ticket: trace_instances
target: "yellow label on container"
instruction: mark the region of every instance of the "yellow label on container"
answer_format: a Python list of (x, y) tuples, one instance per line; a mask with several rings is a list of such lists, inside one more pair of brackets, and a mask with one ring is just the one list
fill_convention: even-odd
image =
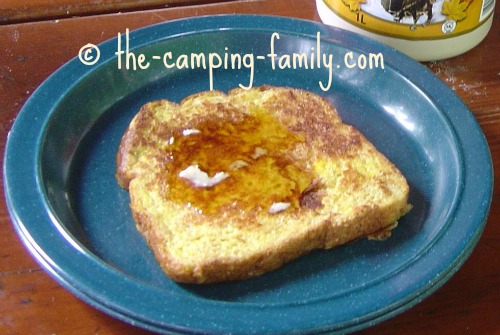
[(457, 36), (472, 31), (486, 21), (493, 12), (495, 0), (323, 0), (328, 7), (341, 18), (358, 27), (375, 33), (398, 38), (421, 40), (426, 39), (439, 39)]

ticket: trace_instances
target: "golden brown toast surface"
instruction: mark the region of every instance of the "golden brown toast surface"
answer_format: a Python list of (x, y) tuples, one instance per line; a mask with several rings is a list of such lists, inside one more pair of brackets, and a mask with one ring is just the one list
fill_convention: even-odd
[(179, 104), (163, 100), (146, 104), (133, 119), (122, 139), (118, 152), (116, 177), (121, 186), (129, 189), (132, 212), (138, 228), (143, 234), (165, 272), (175, 281), (205, 283), (250, 278), (279, 267), (284, 263), (317, 248), (328, 248), (390, 228), (410, 207), (407, 202), (409, 188), (403, 175), (356, 129), (343, 123), (333, 107), (321, 97), (305, 90), (267, 86), (248, 90), (236, 89), (226, 93), (214, 91), (201, 93), (187, 97)]

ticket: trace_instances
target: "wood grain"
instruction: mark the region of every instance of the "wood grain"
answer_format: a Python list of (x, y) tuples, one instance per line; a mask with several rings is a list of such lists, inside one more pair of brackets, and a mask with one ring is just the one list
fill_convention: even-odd
[(219, 2), (227, 2), (233, 0), (143, 0), (139, 1), (135, 0), (107, 0), (93, 1), (71, 0), (52, 0), (48, 1), (32, 0), (2, 0), (0, 3), (0, 24), (8, 24), (24, 22), (48, 20), (58, 19), (72, 17), (125, 12), (158, 9), (182, 6), (189, 6), (203, 4), (209, 4)]
[[(15, 117), (30, 94), (54, 71), (77, 54), (80, 47), (88, 43), (97, 43), (116, 36), (118, 32), (178, 18), (221, 13), (256, 13), (289, 16), (319, 21), (313, 1), (295, 0), (258, 0), (254, 1), (237, 1), (206, 5), (192, 5), (166, 9), (41, 21), (0, 26), (0, 148), (3, 154), (7, 134)], [(58, 284), (36, 263), (23, 246), (16, 234), (8, 216), (2, 191), (0, 207), (0, 334), (90, 334), (143, 335), (152, 333), (134, 327), (107, 315), (82, 302)], [(408, 311), (359, 333), (364, 334), (473, 334), (500, 335), (500, 197), (497, 179), (495, 185), (491, 212), (483, 235), (473, 253), (460, 270), (442, 288)], [(461, 97), (479, 121), (490, 147), (495, 171), (500, 168), (500, 63), (497, 58), (500, 47), (500, 12), (498, 4), (491, 33), (479, 46), (464, 55), (443, 61), (427, 63), (428, 68), (435, 73)]]

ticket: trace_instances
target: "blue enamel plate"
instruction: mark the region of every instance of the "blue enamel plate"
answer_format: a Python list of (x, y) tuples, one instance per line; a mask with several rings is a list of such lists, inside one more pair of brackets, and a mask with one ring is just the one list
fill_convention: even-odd
[[(12, 221), (21, 239), (37, 261), (60, 283), (79, 298), (107, 313), (135, 325), (164, 334), (290, 334), (343, 333), (362, 329), (410, 308), (441, 286), (454, 274), (474, 248), (483, 230), (492, 197), (492, 164), (489, 150), (483, 134), (472, 114), (454, 92), (422, 65), (389, 48), (363, 37), (317, 23), (280, 17), (232, 15), (194, 18), (169, 22), (130, 32), (98, 45), (99, 52), (87, 46), (80, 54), (49, 77), (33, 94), (21, 111), (9, 134), (4, 161), (5, 194)], [(239, 282), (200, 286), (175, 284), (164, 275), (142, 237), (136, 230), (129, 208), (129, 194), (120, 188), (114, 177), (116, 151), (121, 137), (132, 118), (145, 102), (163, 98), (178, 102), (190, 94), (211, 89), (226, 91), (237, 86), (247, 87), (265, 84), (303, 88), (322, 95), (336, 106), (344, 121), (357, 127), (402, 171), (410, 183), (413, 208), (399, 223), (391, 238), (382, 242), (362, 240), (327, 251), (315, 251), (272, 272), (257, 278)]]

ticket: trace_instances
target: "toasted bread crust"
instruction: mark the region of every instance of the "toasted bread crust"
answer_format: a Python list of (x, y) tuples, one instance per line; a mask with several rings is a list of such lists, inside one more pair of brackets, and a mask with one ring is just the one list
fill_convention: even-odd
[[(216, 91), (200, 93), (186, 98), (179, 104), (163, 100), (146, 104), (132, 121), (122, 139), (117, 155), (116, 177), (120, 185), (130, 191), (131, 209), (138, 229), (144, 236), (166, 274), (175, 281), (189, 283), (208, 283), (251, 278), (272, 270), (314, 249), (327, 249), (389, 228), (410, 209), (408, 198), (409, 188), (405, 179), (393, 164), (385, 157), (356, 129), (343, 123), (333, 107), (323, 98), (304, 90), (266, 86), (249, 90), (235, 89), (226, 94)], [(264, 211), (239, 212), (230, 210), (213, 214), (201, 214), (168, 199), (169, 186), (163, 177), (174, 158), (165, 155), (165, 150), (181, 128), (191, 129), (208, 118), (230, 123), (240, 117), (242, 113), (250, 113), (256, 107), (272, 114), (292, 132), (304, 134), (304, 142), (296, 145), (290, 152), (290, 157), (317, 173), (319, 182), (302, 194), (299, 208), (272, 215)]]
[(354, 219), (338, 224), (334, 224), (335, 216), (325, 220), (319, 225), (314, 226), (302, 234), (298, 234), (274, 247), (263, 248), (249, 257), (241, 258), (213, 258), (198, 264), (194, 267), (187, 267), (168, 251), (164, 235), (158, 230), (154, 228), (155, 223), (147, 216), (141, 217), (139, 213), (134, 215), (138, 229), (142, 232), (160, 265), (165, 272), (172, 280), (182, 283), (204, 283), (202, 284), (248, 279), (279, 268), (284, 264), (297, 258), (315, 249), (330, 249), (348, 242), (368, 236), (388, 227), (386, 222), (391, 218), (394, 223), (410, 209), (406, 202), (402, 201), (384, 208), (379, 207), (367, 210), (359, 215)]

